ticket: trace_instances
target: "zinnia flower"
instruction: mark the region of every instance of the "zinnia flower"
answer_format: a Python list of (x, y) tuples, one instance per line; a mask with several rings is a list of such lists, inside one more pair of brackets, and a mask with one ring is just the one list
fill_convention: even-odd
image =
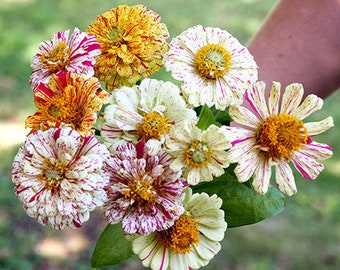
[(94, 72), (95, 57), (101, 53), (99, 45), (94, 35), (89, 34), (82, 32), (77, 28), (75, 28), (69, 39), (69, 30), (62, 32), (58, 32), (53, 35), (51, 41), (44, 41), (40, 44), (39, 51), (32, 59), (32, 68), (34, 69), (30, 77), (30, 83), (33, 89), (41, 83), (48, 83), (50, 76), (63, 70), (80, 74), (87, 78), (93, 77)]
[(258, 82), (246, 94), (246, 98), (254, 113), (241, 106), (231, 107), (229, 112), (234, 121), (246, 127), (228, 127), (231, 136), (235, 136), (232, 142), (232, 147), (229, 151), (230, 162), (239, 162), (234, 172), (240, 182), (245, 182), (253, 175), (253, 186), (258, 193), (263, 194), (267, 192), (270, 182), (272, 167), (275, 167), (275, 177), (278, 188), (284, 193), (291, 195), (297, 192), (293, 173), (288, 163), (292, 162), (295, 167), (305, 179), (315, 179), (323, 169), (323, 165), (318, 161), (328, 158), (332, 155), (332, 150), (328, 145), (315, 142), (312, 138), (333, 126), (333, 118), (329, 117), (321, 121), (305, 123), (301, 121), (314, 112), (322, 108), (323, 103), (322, 99), (312, 94), (307, 96), (305, 100), (301, 103), (304, 91), (302, 85), (295, 83), (287, 86), (282, 97), (282, 103), (279, 107), (280, 93), (280, 84), (274, 81), (268, 100), (268, 107), (265, 100), (265, 86), (264, 82)]
[(169, 135), (166, 140), (166, 150), (174, 159), (170, 167), (175, 171), (184, 170), (184, 175), (190, 185), (195, 185), (202, 181), (209, 181), (213, 180), (213, 176), (220, 176), (225, 173), (223, 168), (225, 168), (229, 166), (228, 156), (225, 150), (230, 147), (230, 143), (223, 129), (211, 124), (208, 129), (203, 131), (199, 129), (194, 121), (186, 120), (171, 128)]
[(210, 107), (214, 105), (217, 109), (224, 110), (227, 106), (242, 103), (244, 93), (257, 79), (257, 66), (252, 56), (247, 49), (226, 31), (218, 28), (211, 28), (198, 25), (188, 29), (175, 38), (169, 43), (170, 49), (165, 55), (163, 61), (167, 70), (172, 72), (172, 76), (176, 79), (182, 81), (182, 87), (183, 91), (188, 97), (188, 102), (196, 107), (202, 105), (206, 105)]
[(148, 77), (160, 69), (162, 65), (163, 54), (169, 49), (166, 40), (169, 35), (166, 25), (160, 22), (160, 15), (150, 10), (147, 10), (145, 6), (141, 5), (130, 6), (122, 5), (98, 16), (94, 22), (89, 25), (87, 32), (95, 35), (101, 47), (102, 54), (99, 57), (95, 66), (95, 73), (98, 78), (106, 83), (107, 90), (113, 90), (118, 87), (123, 86), (133, 86), (142, 77)]
[(145, 267), (149, 267), (154, 270), (162, 269), (167, 270), (182, 269), (180, 270), (198, 269), (208, 264), (211, 259), (220, 251), (221, 247), (219, 241), (223, 240), (227, 224), (224, 219), (224, 212), (220, 208), (222, 204), (222, 200), (215, 195), (209, 197), (206, 193), (192, 194), (191, 188), (187, 188), (184, 203), (185, 211), (175, 222), (173, 226), (163, 231), (157, 231), (147, 235), (125, 236), (131, 241), (133, 252), (138, 255)]
[(171, 126), (185, 119), (196, 119), (196, 114), (194, 110), (187, 108), (186, 104), (183, 98), (180, 94), (180, 90), (177, 86), (170, 82), (165, 82), (152, 79), (144, 79), (139, 86), (129, 87), (123, 87), (113, 92), (112, 95), (111, 104), (106, 107), (104, 113), (104, 120), (101, 129), (101, 135), (105, 143), (110, 149), (114, 151), (117, 145), (125, 141), (131, 141), (135, 143), (139, 141), (147, 141), (148, 148), (150, 153), (157, 152), (164, 140), (164, 136), (169, 132)]
[(102, 170), (103, 163), (109, 154), (105, 146), (101, 145), (93, 136), (85, 137), (81, 137), (79, 133), (69, 128), (57, 129), (53, 128), (46, 131), (38, 131), (28, 136), (25, 142), (20, 148), (18, 153), (15, 157), (13, 163), (12, 180), (15, 185), (14, 191), (19, 199), (28, 215), (43, 225), (49, 224), (56, 229), (72, 228), (79, 227), (89, 219), (89, 212), (102, 205), (107, 197), (104, 188), (108, 183), (109, 179), (109, 175)]
[(108, 102), (110, 94), (100, 89), (100, 82), (94, 77), (87, 79), (80, 75), (63, 71), (57, 74), (53, 74), (48, 84), (41, 84), (33, 91), (35, 104), (38, 110), (34, 115), (30, 116), (26, 119), (26, 126), (31, 128), (33, 132), (40, 129), (45, 130), (52, 127), (56, 127), (69, 126), (83, 135), (91, 135), (94, 131), (92, 128), (96, 121), (97, 117), (97, 113), (101, 108), (104, 103)]
[(117, 154), (110, 156), (106, 169), (110, 174), (110, 182), (108, 188), (108, 199), (104, 206), (106, 219), (113, 224), (122, 221), (123, 230), (130, 234), (138, 233), (141, 234), (147, 234), (156, 230), (162, 230), (168, 228), (184, 211), (182, 204), (183, 196), (183, 190), (186, 186), (185, 179), (181, 178), (181, 172), (174, 172), (169, 168), (171, 157), (164, 150), (160, 150), (156, 155), (150, 156), (145, 152), (145, 144), (141, 142), (134, 146), (130, 141), (117, 147)]

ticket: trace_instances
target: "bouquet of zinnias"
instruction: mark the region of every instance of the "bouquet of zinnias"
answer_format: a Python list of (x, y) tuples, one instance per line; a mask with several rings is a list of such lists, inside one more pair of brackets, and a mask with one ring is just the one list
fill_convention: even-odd
[[(12, 176), (15, 193), (28, 215), (43, 225), (50, 224), (54, 229), (77, 228), (90, 219), (90, 212), (100, 206), (108, 224), (98, 240), (91, 262), (92, 267), (103, 267), (120, 263), (134, 254), (138, 255), (144, 266), (153, 269), (197, 269), (206, 265), (219, 252), (226, 228), (246, 225), (271, 217), (282, 211), (285, 205), (285, 194), (291, 196), (297, 192), (293, 171), (290, 164), (306, 179), (315, 179), (324, 167), (319, 161), (331, 157), (332, 151), (328, 145), (314, 141), (314, 137), (333, 126), (333, 119), (329, 117), (319, 122), (302, 122), (306, 117), (322, 107), (322, 99), (312, 94), (303, 99), (303, 86), (297, 83), (289, 85), (281, 95), (280, 83), (274, 81), (268, 97), (265, 93), (265, 84), (257, 81), (257, 66), (250, 52), (225, 30), (197, 25), (188, 29), (167, 43), (168, 33), (166, 25), (160, 22), (160, 16), (142, 5), (130, 6), (123, 5), (101, 14), (89, 26), (85, 33), (77, 29), (54, 33), (51, 40), (42, 42), (32, 61), (33, 70), (30, 81), (37, 111), (26, 119), (26, 126), (29, 130), (27, 138), (14, 158)], [(179, 83), (154, 79), (163, 65)], [(271, 178), (276, 181), (276, 187), (270, 184)], [(230, 127), (231, 120), (238, 124)], [(244, 99), (248, 107), (241, 106)]]

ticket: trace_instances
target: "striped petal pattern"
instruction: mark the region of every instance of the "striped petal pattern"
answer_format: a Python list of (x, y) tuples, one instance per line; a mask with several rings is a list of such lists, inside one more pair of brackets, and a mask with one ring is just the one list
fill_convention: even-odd
[[(183, 92), (188, 95), (188, 102), (194, 106), (206, 105), (210, 107), (214, 106), (218, 109), (222, 110), (231, 105), (238, 105), (242, 103), (244, 94), (249, 87), (257, 80), (257, 66), (252, 56), (247, 49), (243, 46), (230, 34), (224, 30), (197, 25), (186, 30), (176, 37), (169, 43), (170, 49), (165, 55), (163, 61), (167, 71), (171, 71), (174, 78), (181, 81)], [(227, 70), (212, 80), (212, 79), (202, 75), (197, 70), (197, 65), (195, 58), (199, 51), (206, 46), (210, 46), (214, 47), (216, 45), (231, 56), (230, 65), (227, 67), (220, 67), (219, 64), (225, 65), (225, 60), (217, 61), (217, 71)], [(218, 52), (217, 57), (211, 61), (216, 64), (215, 60), (221, 58)]]
[(109, 175), (101, 169), (109, 155), (108, 149), (96, 140), (94, 136), (83, 137), (77, 132), (70, 128), (56, 129), (58, 128), (45, 131), (38, 131), (30, 135), (20, 149), (13, 162), (12, 179), (15, 186), (14, 191), (29, 216), (35, 219), (42, 225), (50, 224), (54, 228), (60, 230), (66, 227), (74, 228), (79, 227), (89, 219), (89, 213), (97, 207), (102, 205), (107, 198), (105, 188), (109, 180)]
[(208, 264), (211, 259), (220, 251), (221, 247), (219, 241), (223, 240), (227, 224), (224, 219), (224, 212), (220, 208), (222, 204), (222, 200), (215, 195), (209, 197), (206, 193), (192, 194), (191, 188), (187, 188), (185, 198), (183, 202), (185, 208), (185, 212), (195, 221), (199, 234), (199, 242), (191, 245), (190, 250), (186, 253), (178, 253), (166, 245), (161, 239), (160, 234), (156, 232), (146, 235), (127, 235), (126, 238), (131, 242), (133, 252), (138, 255), (142, 262), (143, 266), (151, 268), (152, 270), (191, 269), (198, 269)]
[(53, 35), (51, 40), (47, 40), (42, 42), (39, 47), (39, 52), (33, 57), (31, 66), (34, 69), (30, 77), (30, 83), (33, 90), (36, 87), (41, 83), (48, 83), (50, 76), (63, 70), (80, 74), (86, 78), (91, 78), (94, 74), (95, 57), (101, 55), (100, 46), (95, 36), (81, 31), (75, 27), (73, 33), (69, 37), (70, 29), (63, 32), (58, 32)]
[(108, 159), (106, 169), (110, 176), (110, 182), (108, 188), (108, 198), (103, 207), (105, 210), (105, 216), (109, 223), (114, 224), (122, 221), (122, 226), (124, 231), (130, 234), (147, 234), (157, 230), (163, 230), (171, 226), (175, 220), (182, 214), (184, 210), (182, 204), (183, 195), (183, 190), (186, 186), (185, 178), (181, 178), (181, 171), (175, 172), (170, 169), (171, 157), (164, 150), (160, 150), (157, 154), (151, 156), (147, 154), (145, 143), (141, 142), (135, 146), (130, 141), (118, 146), (115, 154)]
[[(309, 95), (302, 101), (304, 91), (301, 84), (294, 83), (287, 86), (283, 94), (281, 105), (279, 104), (280, 96), (280, 83), (274, 82), (269, 95), (267, 104), (265, 97), (265, 86), (264, 82), (258, 82), (246, 94), (246, 99), (250, 105), (251, 111), (241, 106), (232, 106), (229, 111), (234, 121), (246, 127), (225, 127), (226, 134), (232, 139), (231, 143), (232, 147), (228, 152), (230, 162), (238, 162), (234, 172), (240, 182), (244, 182), (253, 177), (253, 185), (255, 190), (260, 194), (266, 193), (270, 185), (271, 171), (271, 167), (275, 168), (275, 177), (278, 188), (284, 193), (290, 196), (296, 193), (297, 189), (292, 171), (289, 165), (290, 162), (305, 179), (315, 179), (323, 169), (323, 165), (319, 162), (332, 156), (332, 150), (328, 145), (320, 143), (314, 142), (314, 136), (326, 131), (333, 126), (333, 121), (332, 116), (318, 122), (304, 123), (301, 121), (317, 110), (321, 109), (323, 103), (322, 99), (314, 95)], [(258, 138), (260, 132), (265, 132), (268, 137), (265, 137), (266, 145), (259, 144)], [(304, 129), (306, 133), (301, 133), (301, 142), (290, 138), (291, 134), (298, 134)], [(283, 155), (279, 154), (282, 148), (287, 150), (292, 149), (290, 153)], [(290, 119), (284, 124), (280, 124), (281, 119)], [(274, 151), (269, 152), (269, 147), (273, 147)], [(267, 121), (274, 124), (269, 124), (263, 127)], [(300, 130), (293, 130), (296, 126)], [(297, 147), (291, 147), (295, 143)]]

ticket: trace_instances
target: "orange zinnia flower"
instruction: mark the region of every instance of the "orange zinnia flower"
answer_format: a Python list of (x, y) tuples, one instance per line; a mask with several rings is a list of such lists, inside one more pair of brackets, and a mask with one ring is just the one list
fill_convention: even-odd
[(108, 102), (109, 94), (100, 89), (100, 82), (95, 78), (86, 79), (82, 76), (75, 73), (62, 72), (52, 76), (48, 84), (42, 84), (33, 91), (35, 104), (38, 110), (34, 115), (29, 116), (26, 120), (26, 126), (32, 129), (31, 132), (38, 130), (46, 130), (53, 127), (57, 127), (68, 126), (78, 131), (83, 136), (93, 134), (94, 130), (92, 128), (96, 121), (97, 117), (97, 113), (101, 108), (104, 103)]

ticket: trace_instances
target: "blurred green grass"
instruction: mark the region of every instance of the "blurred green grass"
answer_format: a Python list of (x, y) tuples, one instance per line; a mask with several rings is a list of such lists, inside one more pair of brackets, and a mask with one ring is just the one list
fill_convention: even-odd
[[(8, 124), (17, 124), (24, 129), (24, 118), (35, 111), (28, 81), (31, 72), (30, 59), (37, 51), (40, 42), (49, 39), (54, 32), (79, 27), (83, 32), (96, 16), (120, 4), (143, 4), (162, 15), (162, 22), (166, 23), (172, 38), (189, 27), (198, 24), (226, 29), (245, 45), (260, 26), (264, 18), (275, 4), (277, 0), (216, 0), (212, 1), (196, 0), (151, 1), (63, 0), (55, 1), (33, 0), (0, 0), (0, 123), (8, 127), (9, 136), (15, 135)], [(319, 137), (317, 141), (328, 143), (333, 147), (335, 157), (325, 162), (325, 169), (316, 181), (306, 181), (297, 175), (298, 194), (287, 200), (287, 209), (275, 218), (245, 227), (227, 230), (222, 250), (205, 270), (233, 269), (238, 270), (287, 269), (339, 269), (340, 263), (340, 183), (340, 145), (338, 141), (339, 129), (337, 126)], [(89, 269), (89, 261), (96, 239), (105, 225), (100, 212), (93, 213), (92, 218), (79, 232), (57, 232), (47, 227), (42, 227), (27, 216), (13, 193), (13, 185), (10, 179), (11, 163), (19, 145), (8, 145), (6, 141), (0, 141), (1, 160), (0, 167), (0, 269)], [(315, 120), (320, 120), (329, 115), (333, 116), (336, 124), (340, 118), (340, 112), (337, 107), (340, 102), (340, 92), (338, 91), (325, 101), (324, 109), (313, 116)], [(141, 269), (139, 261), (134, 258), (129, 262), (111, 269)], [(161, 77), (169, 76), (162, 72)]]

